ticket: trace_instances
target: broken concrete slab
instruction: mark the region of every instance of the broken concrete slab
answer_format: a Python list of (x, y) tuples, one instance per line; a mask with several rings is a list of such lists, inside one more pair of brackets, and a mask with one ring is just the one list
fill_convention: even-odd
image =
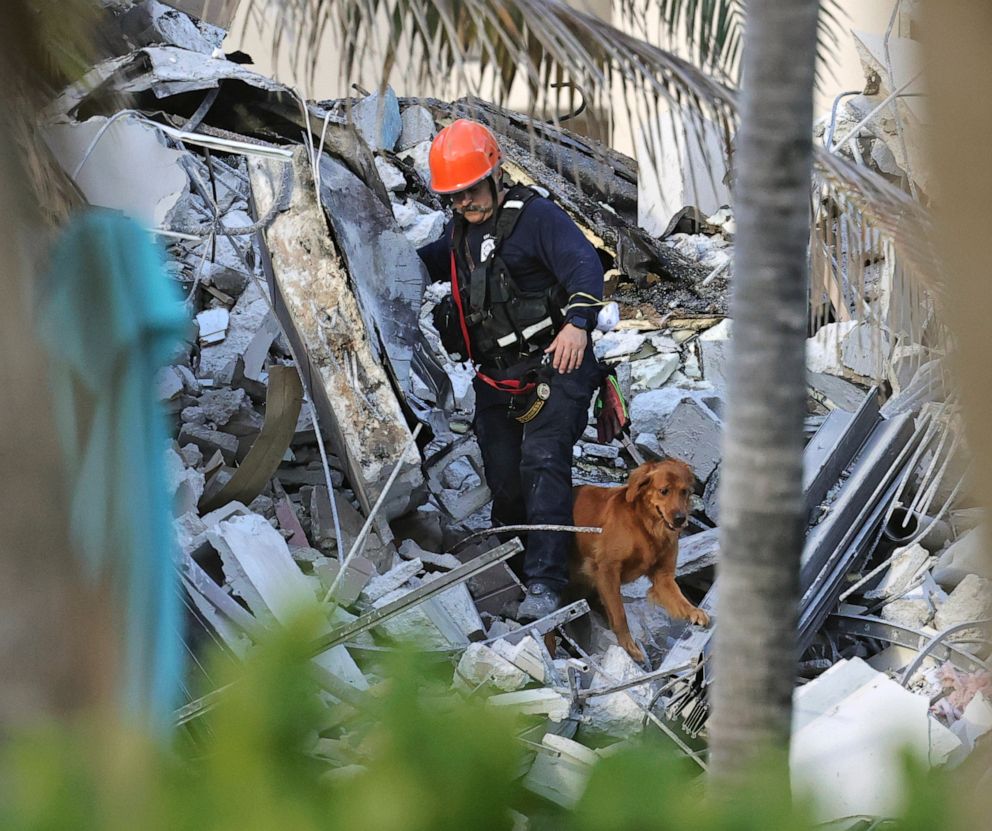
[(239, 445), (237, 437), (196, 424), (184, 423), (180, 431), (178, 439), (179, 443), (184, 445), (189, 443), (196, 444), (205, 456), (209, 456), (218, 451), (221, 453), (226, 464), (233, 464)]
[[(974, 574), (967, 574), (951, 592), (946, 600), (938, 609), (934, 617), (934, 627), (940, 631), (959, 624), (982, 620), (992, 617), (992, 581)], [(956, 632), (948, 637), (949, 641), (974, 639), (983, 637), (982, 628), (970, 628)], [(972, 651), (976, 650), (980, 645), (964, 644), (962, 648)]]
[(962, 580), (970, 574), (988, 578), (992, 575), (988, 566), (989, 560), (985, 541), (987, 530), (983, 525), (965, 532), (941, 553), (933, 570), (933, 578), (944, 588), (950, 590), (959, 585)]
[(547, 688), (536, 689), (505, 693), (492, 696), (486, 701), (489, 706), (510, 710), (521, 715), (543, 715), (553, 722), (560, 722), (568, 717), (571, 709), (569, 700), (554, 690)]
[(377, 171), (382, 182), (387, 191), (394, 192), (399, 192), (404, 190), (407, 184), (406, 179), (401, 170), (382, 156), (376, 156), (374, 161)]
[(462, 692), (471, 693), (480, 686), (488, 684), (503, 692), (511, 692), (521, 689), (531, 681), (530, 676), (486, 645), (479, 643), (471, 643), (462, 655), (454, 673), (453, 686)]
[(901, 757), (908, 750), (923, 764), (940, 764), (960, 741), (929, 714), (929, 700), (905, 690), (901, 685), (856, 658), (837, 663), (819, 677), (795, 690), (793, 730), (790, 754), (790, 769), (796, 796), (812, 797), (817, 820), (825, 822), (855, 815), (896, 816), (904, 803)]
[(892, 561), (878, 586), (865, 592), (864, 597), (869, 600), (875, 600), (887, 598), (898, 598), (904, 596), (920, 573), (929, 563), (929, 553), (919, 543), (914, 545), (894, 550), (892, 557)]
[(722, 429), (722, 423), (718, 415), (701, 400), (684, 397), (663, 421), (657, 434), (657, 440), (664, 454), (687, 462), (693, 469), (697, 478), (705, 482), (714, 471), (720, 460)]
[[(352, 606), (358, 598), (370, 580), (376, 578), (376, 571), (374, 565), (364, 557), (354, 556), (348, 564), (348, 568), (344, 576), (338, 583), (333, 599), (343, 606)], [(334, 583), (340, 570), (340, 564), (338, 560), (331, 558), (324, 558), (314, 566), (314, 572), (319, 578), (325, 594)]]
[(420, 559), (414, 559), (400, 564), (383, 574), (372, 578), (364, 588), (361, 594), (362, 599), (369, 603), (375, 603), (385, 596), (395, 592), (415, 576), (422, 571), (423, 567)]
[[(482, 640), (485, 636), (485, 628), (477, 609), (466, 585), (462, 583), (445, 590), (436, 598), (447, 613), (451, 620), (467, 641), (475, 641)], [(427, 584), (440, 577), (441, 573), (428, 573), (422, 579), (422, 584)]]
[(245, 350), (261, 326), (269, 310), (269, 302), (256, 281), (252, 281), (238, 299), (228, 318), (228, 324), (224, 340), (218, 343), (205, 345), (201, 352), (199, 371), (199, 378), (214, 378), (220, 379), (223, 371), (231, 361), (243, 355)]
[[(653, 692), (649, 683), (622, 691), (588, 698), (583, 709), (583, 728), (593, 733), (622, 737), (634, 735), (642, 731), (644, 719), (644, 707), (648, 706)], [(610, 646), (600, 662), (600, 668), (593, 677), (590, 689), (610, 688), (639, 678), (645, 674), (621, 646)]]
[(391, 212), (362, 181), (342, 164), (325, 155), (320, 164), (321, 201), (345, 261), (368, 335), (377, 351), (386, 354), (397, 388), (404, 394), (409, 388), (409, 376), (413, 347), (418, 335), (418, 321), (427, 272), (414, 247), (398, 229)]
[[(321, 424), (337, 457), (343, 461), (350, 481), (365, 512), (370, 510), (396, 463), (401, 462), (400, 477), (381, 510), (385, 520), (408, 511), (422, 482), (419, 453), (410, 444), (411, 433), (384, 368), (376, 357), (349, 280), (327, 231), (323, 209), (317, 200), (306, 152), (301, 148), (294, 153), (292, 168), (293, 189), (288, 210), (277, 215), (265, 232), (279, 304), (280, 319), (299, 359), (306, 362), (303, 374), (311, 380), (310, 397), (315, 404)], [(284, 172), (283, 164), (253, 158), (249, 163), (253, 189), (260, 212), (268, 209), (280, 188)]]
[(732, 320), (728, 318), (701, 333), (698, 339), (702, 368), (703, 378), (719, 389), (725, 388), (728, 381), (728, 367), (731, 350)]
[(430, 565), (443, 570), (450, 570), (458, 567), (461, 563), (453, 554), (438, 554), (425, 550), (414, 539), (406, 539), (399, 545), (398, 552), (403, 559), (410, 560), (419, 559), (424, 565)]
[(408, 148), (397, 154), (400, 159), (409, 160), (412, 164), (415, 171), (423, 182), (425, 186), (429, 188), (431, 184), (431, 177), (429, 161), (429, 154), (432, 141), (423, 141)]
[(401, 132), (396, 145), (397, 152), (406, 150), (416, 145), (432, 141), (437, 132), (433, 116), (426, 108), (420, 105), (415, 104), (405, 107), (401, 114)]
[(402, 125), (397, 96), (390, 86), (381, 91), (376, 91), (351, 107), (350, 117), (356, 129), (372, 150), (393, 150), (401, 133)]
[(54, 155), (69, 176), (73, 178), (89, 204), (121, 211), (148, 228), (167, 229), (189, 193), (189, 178), (180, 163), (183, 153), (167, 146), (165, 136), (155, 127), (145, 123), (136, 115), (124, 115), (113, 120), (97, 115), (81, 123), (53, 123), (44, 128), (43, 135)]
[[(438, 602), (438, 598), (433, 597), (375, 626), (376, 632), (397, 643), (411, 645), (417, 648), (427, 650), (450, 650), (454, 647), (464, 647), (468, 644), (451, 621), (443, 607)], [(405, 588), (401, 588), (382, 596), (373, 604), (373, 608), (381, 608), (403, 597), (409, 591)]]
[(657, 389), (663, 386), (680, 366), (680, 359), (678, 353), (660, 353), (644, 358), (630, 361), (631, 385), (631, 391), (637, 393)]
[(491, 645), (492, 649), (519, 669), (526, 673), (537, 682), (543, 684), (549, 682), (549, 667), (546, 659), (547, 649), (538, 644), (534, 637), (529, 635), (512, 644), (504, 640), (496, 640)]
[[(316, 597), (307, 580), (293, 560), (284, 539), (263, 517), (251, 514), (222, 521), (205, 531), (207, 538), (220, 555), (228, 581), (234, 592), (243, 598), (256, 616), (268, 617), (285, 625), (304, 608), (316, 602)], [(359, 689), (368, 689), (367, 681), (343, 645), (337, 645), (315, 657), (315, 662), (333, 675)], [(328, 620), (326, 631), (332, 628)]]
[(538, 750), (529, 771), (521, 783), (527, 790), (567, 809), (573, 809), (583, 794), (593, 767), (599, 756), (593, 751), (570, 739), (549, 733), (542, 738), (541, 745), (547, 750)]

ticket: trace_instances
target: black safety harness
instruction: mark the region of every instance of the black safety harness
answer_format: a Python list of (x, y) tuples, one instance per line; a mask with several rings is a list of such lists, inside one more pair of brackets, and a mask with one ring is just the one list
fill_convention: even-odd
[[(500, 255), (501, 245), (512, 233), (527, 204), (539, 194), (530, 187), (516, 185), (509, 189), (496, 215), (494, 248), (486, 262), (475, 266), (468, 250), (466, 235), (467, 223), (463, 220), (456, 220), (451, 243), (451, 277), (452, 297), (469, 360), (500, 369), (518, 364), (547, 347), (564, 320), (565, 290), (556, 280), (544, 290), (524, 292), (517, 285)], [(550, 394), (550, 368), (545, 361), (519, 378), (497, 380), (481, 369), (477, 369), (477, 377), (492, 388), (516, 396), (537, 392), (535, 403), (516, 418), (521, 421), (530, 421)], [(462, 253), (466, 266), (463, 273), (458, 264), (457, 251)], [(478, 349), (479, 355), (472, 354), (473, 338)]]

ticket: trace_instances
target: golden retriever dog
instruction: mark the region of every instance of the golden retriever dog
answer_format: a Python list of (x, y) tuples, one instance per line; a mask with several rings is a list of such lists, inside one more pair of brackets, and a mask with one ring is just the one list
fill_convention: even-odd
[(625, 487), (578, 486), (573, 490), (575, 525), (602, 527), (602, 534), (576, 533), (572, 574), (591, 584), (597, 591), (619, 643), (635, 661), (644, 662), (644, 655), (631, 636), (621, 595), (621, 585), (646, 575), (652, 582), (647, 597), (664, 608), (671, 617), (704, 626), (709, 624), (709, 614), (690, 603), (675, 582), (679, 535), (688, 520), (694, 476), (689, 465), (675, 458), (644, 463), (633, 471)]

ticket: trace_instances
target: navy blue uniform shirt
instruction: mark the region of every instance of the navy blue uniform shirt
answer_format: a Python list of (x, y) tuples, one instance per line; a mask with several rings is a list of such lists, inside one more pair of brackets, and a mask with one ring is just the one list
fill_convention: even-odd
[[(589, 298), (571, 297), (581, 292), (602, 300), (604, 281), (603, 267), (595, 249), (568, 215), (551, 200), (536, 196), (527, 203), (513, 231), (502, 243), (500, 254), (519, 289), (526, 292), (544, 290), (556, 280), (563, 285), (570, 297), (569, 302), (587, 302)], [(454, 223), (449, 220), (440, 239), (419, 249), (418, 253), (427, 267), (432, 282), (450, 282), (450, 248)], [(466, 235), (471, 257), (476, 265), (488, 259), (494, 247), (494, 218), (480, 225), (469, 225)], [(599, 308), (575, 308), (567, 313), (566, 320), (588, 331), (594, 327)]]

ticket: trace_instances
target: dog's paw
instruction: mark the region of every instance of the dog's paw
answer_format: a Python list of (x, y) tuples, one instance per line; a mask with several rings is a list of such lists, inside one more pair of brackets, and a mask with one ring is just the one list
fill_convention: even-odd
[(620, 641), (620, 645), (624, 648), (633, 660), (639, 664), (643, 664), (645, 661), (645, 656), (642, 650), (637, 645), (631, 637)]
[(690, 623), (704, 627), (708, 627), (710, 623), (710, 617), (707, 612), (697, 607), (691, 607), (686, 616)]

